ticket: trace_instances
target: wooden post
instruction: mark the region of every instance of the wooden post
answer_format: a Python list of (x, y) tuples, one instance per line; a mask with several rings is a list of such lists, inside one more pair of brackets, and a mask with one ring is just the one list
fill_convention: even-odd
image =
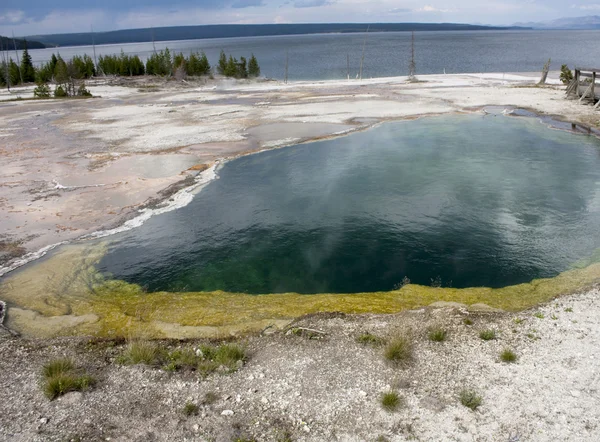
[(551, 62), (551, 59), (549, 59), (547, 63), (544, 66), (542, 71), (542, 75), (540, 80), (538, 84), (541, 85), (545, 84), (547, 79), (548, 74)]
[(596, 71), (592, 72), (592, 76), (591, 91), (591, 95), (592, 101), (595, 100), (595, 87), (596, 75)]
[(580, 79), (580, 70), (575, 70), (575, 75), (576, 87), (575, 91), (578, 98), (579, 97), (580, 91), (579, 93)]

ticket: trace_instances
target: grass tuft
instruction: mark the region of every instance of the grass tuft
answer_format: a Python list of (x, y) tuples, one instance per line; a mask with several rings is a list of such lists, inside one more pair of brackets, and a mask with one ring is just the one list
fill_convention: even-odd
[(395, 392), (391, 391), (392, 392), (387, 392), (382, 395), (381, 402), (383, 408), (388, 411), (394, 411), (398, 409), (402, 404), (402, 400), (400, 396)]
[(202, 402), (203, 405), (211, 405), (215, 403), (219, 398), (219, 397), (215, 392), (211, 391), (210, 391), (205, 394), (205, 395)]
[(464, 389), (459, 393), (459, 398), (462, 405), (474, 411), (482, 404), (482, 397), (472, 390)]
[(486, 330), (482, 330), (479, 335), (479, 337), (483, 340), (487, 341), (491, 340), (495, 340), (497, 336), (496, 335), (496, 331), (492, 329), (488, 329)]
[(193, 403), (188, 401), (184, 406), (182, 410), (183, 414), (186, 416), (193, 416), (197, 415), (199, 411), (199, 407), (195, 404)]
[(518, 357), (515, 352), (508, 348), (505, 348), (500, 354), (500, 358), (502, 362), (511, 363), (513, 363), (517, 361)]
[(95, 378), (87, 374), (76, 371), (73, 360), (61, 358), (47, 363), (43, 368), (42, 373), (44, 380), (42, 387), (45, 395), (51, 400), (72, 391), (84, 391), (92, 387), (96, 382)]
[(144, 364), (149, 365), (155, 365), (159, 362), (160, 356), (160, 352), (158, 346), (152, 342), (148, 341), (135, 341), (129, 343), (125, 351), (119, 361), (120, 362), (126, 365)]
[(544, 319), (545, 317), (545, 315), (544, 314), (540, 312), (536, 312), (533, 316), (539, 319)]
[(410, 337), (406, 334), (400, 334), (393, 338), (388, 344), (385, 349), (385, 358), (390, 361), (397, 364), (407, 364), (412, 361), (414, 354), (414, 346)]
[(74, 370), (74, 364), (72, 360), (67, 358), (61, 358), (48, 362), (43, 368), (43, 375), (45, 378), (49, 378), (69, 373)]
[(469, 318), (464, 318), (463, 320), (463, 324), (468, 325), (466, 326), (470, 326), (474, 324), (473, 320)]
[(377, 347), (385, 344), (385, 339), (375, 335), (368, 332), (360, 334), (355, 340), (360, 344), (367, 346)]
[(438, 326), (434, 326), (430, 328), (429, 327), (428, 336), (429, 340), (433, 342), (442, 342), (446, 340), (447, 338), (447, 331), (443, 328)]

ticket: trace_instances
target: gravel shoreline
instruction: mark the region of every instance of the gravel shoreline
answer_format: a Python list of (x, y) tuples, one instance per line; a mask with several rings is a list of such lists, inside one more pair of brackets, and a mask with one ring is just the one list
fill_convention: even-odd
[[(409, 311), (394, 315), (359, 315), (323, 314), (298, 319), (292, 329), (310, 328), (324, 333), (322, 339), (309, 339), (315, 334), (284, 332), (248, 336), (239, 340), (248, 350), (249, 360), (238, 372), (228, 375), (213, 374), (202, 380), (195, 372), (169, 372), (143, 365), (123, 366), (115, 362), (125, 345), (123, 341), (97, 340), (81, 337), (40, 340), (4, 336), (0, 341), (0, 440), (17, 441), (110, 440), (114, 441), (183, 440), (206, 441), (321, 441), (325, 440), (356, 441), (452, 440), (461, 441), (551, 441), (562, 440), (595, 441), (600, 430), (600, 376), (597, 361), (600, 350), (600, 291), (596, 288), (583, 293), (561, 297), (545, 305), (517, 314), (496, 312), (469, 313), (461, 305), (445, 305)], [(70, 393), (52, 402), (45, 398), (39, 386), (43, 363), (60, 356), (71, 356), (99, 381), (91, 391)], [(409, 331), (415, 345), (415, 359), (406, 366), (395, 366), (384, 360), (384, 348), (361, 345), (355, 339), (365, 332), (384, 337), (400, 332)], [(473, 411), (460, 404), (458, 395), (465, 387), (482, 395), (482, 405)], [(381, 405), (381, 394), (395, 390), (405, 402), (396, 412), (385, 411)], [(442, 327), (448, 332), (445, 342), (434, 342), (427, 339), (430, 326)], [(499, 354), (508, 347), (519, 356), (515, 363), (502, 363)], [(181, 410), (188, 401), (199, 405), (198, 415), (186, 417)], [(480, 330), (495, 329), (496, 339), (485, 341), (479, 337)], [(171, 347), (198, 346), (198, 341), (163, 342)], [(212, 404), (202, 404), (208, 392), (218, 397)]]

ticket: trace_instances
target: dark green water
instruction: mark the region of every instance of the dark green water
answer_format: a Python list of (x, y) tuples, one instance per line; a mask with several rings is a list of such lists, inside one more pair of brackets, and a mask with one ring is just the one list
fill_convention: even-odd
[(114, 237), (110, 250), (99, 266), (115, 278), (141, 284), (150, 290), (187, 291), (221, 290), (253, 293), (290, 292), (354, 292), (390, 290), (406, 276), (414, 283), (460, 287), (479, 286), (500, 287), (558, 275), (579, 259), (591, 256), (600, 245), (600, 142), (594, 138), (549, 129), (534, 119), (480, 115), (427, 118), (416, 121), (390, 123), (346, 137), (267, 152), (230, 161), (219, 172), (220, 179), (213, 181), (185, 208), (154, 217), (141, 227)]

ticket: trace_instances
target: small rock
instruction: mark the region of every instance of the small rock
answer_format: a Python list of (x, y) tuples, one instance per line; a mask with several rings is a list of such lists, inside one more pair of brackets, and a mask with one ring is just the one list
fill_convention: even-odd
[(225, 410), (223, 411), (222, 411), (221, 415), (226, 416), (231, 416), (235, 413), (231, 410)]
[(573, 397), (580, 397), (580, 392), (576, 390), (573, 390), (570, 392)]
[(83, 393), (75, 391), (76, 392), (70, 392), (66, 394), (60, 398), (60, 402), (69, 405), (74, 405), (80, 403), (83, 398)]
[(268, 402), (267, 398), (263, 397), (261, 399), (261, 403), (264, 404), (268, 404)]
[(46, 417), (42, 418), (38, 421), (42, 424), (47, 424), (48, 422), (48, 418), (44, 418)]
[(363, 397), (363, 398), (367, 396), (367, 393), (364, 391), (361, 390), (358, 392), (359, 396)]
[(310, 432), (310, 428), (307, 426), (303, 426), (303, 428), (302, 428), (304, 432), (308, 433)]
[(198, 432), (199, 430), (199, 426), (198, 424), (194, 424), (193, 427), (192, 426), (194, 432)]

